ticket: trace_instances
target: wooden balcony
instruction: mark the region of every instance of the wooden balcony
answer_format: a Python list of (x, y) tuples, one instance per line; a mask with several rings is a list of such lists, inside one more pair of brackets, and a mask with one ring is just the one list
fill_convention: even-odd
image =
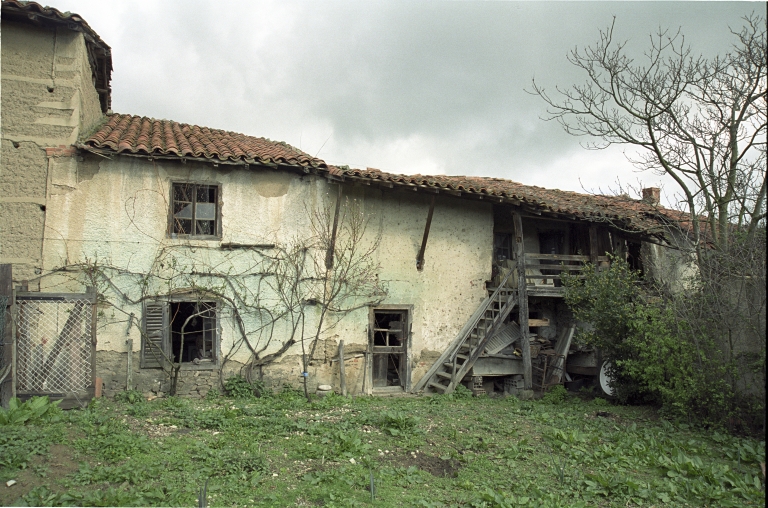
[[(590, 262), (590, 256), (576, 255), (541, 254), (525, 253), (525, 273), (527, 293), (531, 296), (539, 296), (562, 297), (565, 289), (562, 285), (562, 274), (566, 273), (583, 279), (582, 272), (586, 263)], [(600, 270), (609, 267), (609, 258), (605, 256), (598, 256), (595, 263)]]

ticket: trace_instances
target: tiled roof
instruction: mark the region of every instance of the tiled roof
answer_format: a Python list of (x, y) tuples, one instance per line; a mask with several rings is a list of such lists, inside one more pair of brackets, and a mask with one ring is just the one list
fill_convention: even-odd
[(394, 185), (458, 192), (463, 195), (482, 196), (492, 200), (520, 205), (534, 211), (593, 222), (601, 222), (633, 232), (658, 236), (663, 235), (670, 223), (675, 223), (681, 218), (679, 212), (640, 200), (636, 200), (625, 196), (614, 196), (585, 194), (526, 185), (509, 180), (489, 177), (439, 175), (435, 176), (390, 174), (370, 167), (365, 170), (331, 167), (329, 172), (335, 176), (368, 179), (373, 181), (388, 182)]
[(438, 175), (434, 176), (391, 174), (372, 168), (360, 169), (332, 166), (293, 147), (288, 144), (226, 131), (168, 121), (129, 115), (113, 114), (79, 147), (92, 151), (154, 157), (202, 159), (214, 162), (259, 164), (303, 167), (344, 180), (361, 180), (393, 187), (403, 187), (448, 193), (476, 199), (480, 197), (496, 202), (518, 205), (532, 212), (591, 222), (606, 223), (627, 231), (647, 235), (662, 236), (670, 223), (676, 222), (681, 218), (676, 211), (624, 196), (593, 195), (525, 185), (506, 179), (486, 177)]
[(2, 19), (25, 23), (55, 27), (62, 26), (70, 30), (83, 33), (89, 52), (89, 57), (96, 89), (100, 97), (102, 112), (106, 112), (111, 106), (111, 88), (110, 84), (112, 68), (111, 49), (88, 24), (82, 17), (75, 13), (63, 12), (51, 7), (46, 7), (34, 1), (8, 0), (2, 0)]
[(159, 120), (130, 115), (112, 114), (107, 117), (107, 121), (82, 144), (81, 148), (135, 155), (205, 159), (224, 162), (241, 162), (253, 164), (281, 165), (326, 168), (326, 162), (311, 156), (294, 147), (284, 143), (227, 131), (185, 124), (167, 120)]

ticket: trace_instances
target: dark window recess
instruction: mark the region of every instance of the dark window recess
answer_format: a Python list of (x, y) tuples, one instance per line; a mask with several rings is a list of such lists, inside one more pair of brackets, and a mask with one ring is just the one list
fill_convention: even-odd
[(641, 279), (644, 274), (644, 269), (642, 260), (641, 255), (641, 244), (634, 242), (627, 242), (627, 261), (629, 265), (630, 269), (639, 272)]
[(494, 233), (494, 254), (495, 260), (499, 263), (512, 257), (511, 252), (511, 235), (507, 233)]
[[(547, 254), (552, 255), (563, 254), (564, 242), (564, 236), (562, 232), (543, 232), (539, 234), (539, 250), (540, 254)], [(541, 268), (540, 271), (542, 275), (560, 275), (560, 270), (553, 270)], [(540, 260), (540, 265), (559, 265), (563, 261), (549, 260)], [(554, 287), (561, 287), (562, 281), (558, 278), (553, 280)]]
[(197, 302), (182, 301), (178, 302), (154, 302), (146, 304), (144, 314), (144, 333), (142, 339), (142, 349), (141, 364), (142, 368), (159, 368), (171, 362), (202, 364), (212, 364), (216, 363), (217, 342), (218, 338), (215, 302)]
[(214, 361), (216, 327), (215, 304), (208, 302), (171, 302), (170, 308), (171, 350), (174, 362)]
[(539, 234), (539, 245), (541, 254), (563, 254), (564, 236), (562, 232), (548, 232)]
[(400, 311), (383, 310), (374, 312), (373, 343), (373, 387), (405, 386), (406, 370), (406, 359), (407, 311)]
[(171, 226), (171, 233), (179, 235), (202, 236), (214, 236), (218, 233), (217, 228), (218, 212), (217, 207), (218, 187), (213, 185), (205, 185), (185, 183), (173, 183), (173, 196)]

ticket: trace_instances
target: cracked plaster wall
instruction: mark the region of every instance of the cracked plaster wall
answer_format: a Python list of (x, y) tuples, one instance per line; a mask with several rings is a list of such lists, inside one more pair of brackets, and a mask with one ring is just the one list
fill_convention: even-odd
[[(73, 157), (60, 157), (51, 164), (52, 192), (50, 196), (45, 249), (45, 272), (88, 259), (142, 273), (150, 271), (160, 248), (192, 267), (219, 266), (236, 271), (248, 269), (253, 252), (221, 250), (220, 243), (266, 244), (283, 242), (309, 231), (308, 212), (329, 199), (334, 199), (338, 188), (322, 178), (260, 168), (234, 169), (196, 162), (156, 161), (121, 156), (105, 159), (86, 154), (80, 163)], [(415, 262), (424, 230), (430, 197), (418, 194), (345, 185), (345, 199), (356, 200), (370, 219), (365, 242), (372, 242), (380, 229), (383, 239), (373, 258), (382, 266), (378, 276), (390, 293), (383, 304), (412, 306), (412, 384), (417, 382), (486, 296), (484, 282), (490, 275), (493, 221), (491, 206), (438, 195), (422, 272), (417, 271)], [(166, 234), (171, 181), (209, 182), (219, 184), (223, 235), (220, 240), (185, 240), (169, 238)], [(351, 312), (322, 338), (309, 369), (311, 387), (326, 383), (338, 388), (339, 364), (333, 361), (339, 340), (345, 340), (347, 385), (353, 394), (362, 388), (363, 359), (361, 355), (367, 344), (368, 308)], [(98, 359), (108, 352), (125, 355), (127, 338), (133, 339), (134, 355), (140, 350), (141, 335), (136, 327), (128, 329), (126, 316), (131, 313), (140, 321), (142, 306), (118, 301), (119, 310), (104, 305), (99, 314)], [(299, 385), (301, 378), (301, 348), (297, 343), (277, 361), (261, 370), (269, 386)], [(228, 355), (237, 346), (239, 335), (230, 309), (220, 307), (221, 354)], [(73, 284), (70, 273), (48, 275), (42, 287), (82, 291), (82, 280)], [(120, 385), (118, 368), (109, 363), (103, 369), (97, 362), (97, 372), (108, 387)], [(275, 328), (275, 339), (267, 352), (274, 350), (289, 334), (286, 323)], [(122, 290), (136, 298), (140, 293), (136, 280), (121, 280)], [(241, 365), (249, 361), (248, 349), (242, 346), (230, 358)], [(253, 330), (259, 324), (246, 315), (246, 329)], [(310, 329), (317, 315), (310, 312), (306, 328)], [(152, 390), (151, 383), (142, 381), (141, 390)]]

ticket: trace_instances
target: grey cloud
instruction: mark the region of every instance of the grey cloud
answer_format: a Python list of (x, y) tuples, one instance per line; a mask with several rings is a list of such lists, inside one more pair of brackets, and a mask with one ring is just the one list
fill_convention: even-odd
[[(526, 181), (518, 167), (547, 166), (577, 148), (579, 140), (566, 136), (557, 125), (537, 119), (545, 110), (541, 100), (524, 92), (533, 78), (549, 88), (581, 82), (584, 78), (565, 61), (569, 50), (591, 44), (616, 15), (616, 34), (641, 55), (649, 34), (660, 26), (681, 27), (688, 41), (706, 55), (724, 51), (733, 43), (727, 27), (739, 28), (741, 16), (764, 8), (764, 4), (727, 2), (410, 2), (402, 1), (236, 2), (180, 1), (107, 3), (61, 0), (55, 7), (79, 12), (114, 49), (113, 105), (117, 111), (172, 119), (279, 139), (317, 153), (333, 162), (377, 166), (363, 147), (387, 146), (400, 140), (418, 139), (421, 146), (411, 146), (413, 160), (428, 159), (449, 173), (496, 175)], [(399, 173), (400, 167), (381, 167)]]

